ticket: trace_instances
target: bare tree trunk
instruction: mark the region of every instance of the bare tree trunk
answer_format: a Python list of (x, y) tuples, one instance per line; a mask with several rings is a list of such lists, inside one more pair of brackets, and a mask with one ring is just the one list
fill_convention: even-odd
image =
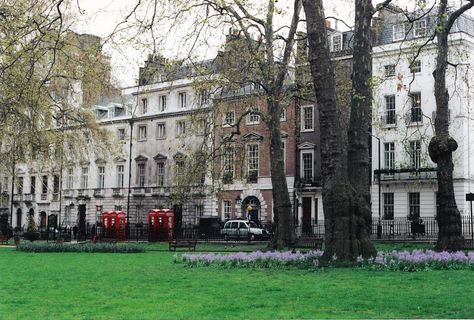
[(436, 104), (435, 134), (431, 140), (429, 146), (429, 154), (432, 161), (436, 163), (438, 168), (437, 175), (438, 186), (437, 201), (437, 219), (439, 230), (436, 248), (439, 250), (445, 250), (454, 251), (462, 249), (463, 243), (461, 224), (461, 216), (456, 204), (453, 183), (453, 165), (452, 154), (457, 148), (459, 144), (449, 135), (449, 95), (446, 86), (446, 70), (448, 63), (448, 37), (452, 24), (458, 16), (468, 8), (461, 12), (462, 8), (458, 10), (447, 19), (447, 0), (441, 0), (438, 11), (437, 40), (437, 53), (436, 68), (433, 74), (435, 81), (434, 88)]
[[(369, 257), (375, 254), (375, 250), (368, 238), (367, 233), (366, 221), (368, 208), (366, 195), (368, 191), (358, 193), (351, 184), (346, 160), (355, 161), (350, 167), (356, 167), (359, 172), (367, 171), (366, 164), (368, 157), (368, 144), (367, 130), (362, 128), (354, 128), (348, 138), (353, 139), (354, 135), (362, 146), (362, 133), (366, 141), (366, 150), (362, 152), (367, 152), (366, 159), (347, 155), (344, 143), (345, 132), (339, 126), (339, 114), (336, 102), (336, 93), (334, 71), (327, 44), (327, 35), (325, 25), (325, 16), (322, 0), (304, 0), (303, 5), (306, 13), (309, 48), (309, 59), (320, 116), (321, 150), (324, 213), (325, 217), (325, 246), (324, 258), (329, 259), (334, 255), (343, 260), (354, 260), (359, 256)], [(357, 127), (357, 118), (370, 116), (370, 101), (368, 105), (369, 113), (364, 111), (367, 107), (358, 112), (355, 119), (350, 120)], [(355, 181), (357, 188), (365, 188), (366, 182)], [(356, 145), (353, 152), (361, 152)], [(365, 57), (364, 66), (371, 58)], [(362, 176), (350, 175), (356, 179)], [(365, 93), (364, 89), (359, 88), (360, 92)], [(364, 38), (359, 38), (360, 42)]]
[(276, 232), (274, 236), (272, 245), (274, 249), (290, 248), (294, 241), (295, 237), (294, 222), (293, 224), (291, 205), (285, 173), (284, 166), (284, 156), (282, 147), (279, 111), (279, 103), (270, 97), (267, 102), (271, 118), (268, 125), (270, 132), (270, 150), (271, 176), (272, 186), (274, 220), (277, 225)]

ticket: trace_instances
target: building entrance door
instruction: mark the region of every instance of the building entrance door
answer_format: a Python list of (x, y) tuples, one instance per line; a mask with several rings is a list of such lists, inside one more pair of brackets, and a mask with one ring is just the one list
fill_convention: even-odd
[(303, 197), (302, 200), (302, 208), (303, 212), (302, 221), (302, 233), (305, 234), (311, 234), (312, 232), (311, 220), (312, 208), (312, 198), (310, 197)]
[(85, 204), (81, 204), (79, 205), (78, 206), (78, 232), (77, 237), (78, 241), (84, 241), (86, 238), (86, 206)]
[(20, 228), (22, 227), (22, 212), (21, 208), (18, 208), (16, 213), (17, 217), (17, 227)]
[(260, 202), (257, 197), (253, 196), (247, 196), (242, 202), (241, 209), (242, 207), (242, 212), (244, 212), (244, 216), (247, 220), (255, 222), (258, 226), (260, 223), (259, 219), (260, 217)]

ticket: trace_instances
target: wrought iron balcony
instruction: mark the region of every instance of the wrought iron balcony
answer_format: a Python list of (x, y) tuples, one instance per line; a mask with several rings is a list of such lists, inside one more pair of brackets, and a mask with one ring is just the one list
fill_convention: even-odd
[(121, 188), (114, 188), (113, 187), (112, 192), (113, 197), (123, 197), (124, 193), (124, 190)]
[(378, 176), (380, 173), (380, 181), (395, 181), (418, 180), (433, 180), (437, 178), (437, 168), (405, 168), (403, 169), (388, 169), (374, 170), (374, 178), (376, 182), (378, 180)]

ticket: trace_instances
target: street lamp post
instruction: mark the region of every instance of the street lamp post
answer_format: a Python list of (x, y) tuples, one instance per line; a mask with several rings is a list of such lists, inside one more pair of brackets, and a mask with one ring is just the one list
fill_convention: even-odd
[(129, 145), (129, 166), (128, 171), (129, 175), (128, 180), (128, 185), (127, 206), (127, 210), (126, 219), (127, 223), (126, 230), (126, 239), (129, 239), (130, 233), (130, 225), (129, 221), (130, 209), (130, 204), (131, 184), (131, 169), (132, 151), (133, 141), (132, 143), (133, 135), (133, 124), (134, 120), (132, 115), (132, 117), (129, 121), (130, 126)]
[(381, 142), (380, 138), (370, 133), (369, 133), (371, 136), (378, 140), (378, 168), (377, 172), (378, 172), (377, 176), (378, 184), (378, 215), (377, 234), (377, 239), (381, 239), (382, 234), (381, 213)]

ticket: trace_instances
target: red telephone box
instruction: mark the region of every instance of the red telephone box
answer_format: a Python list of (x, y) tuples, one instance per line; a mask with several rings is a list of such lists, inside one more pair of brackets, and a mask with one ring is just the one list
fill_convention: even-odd
[(173, 240), (174, 220), (174, 213), (172, 209), (151, 209), (148, 214), (148, 240), (153, 242), (158, 241), (169, 241)]
[(114, 238), (118, 240), (126, 240), (126, 213), (122, 211), (110, 211), (102, 213), (102, 236), (106, 238)]

